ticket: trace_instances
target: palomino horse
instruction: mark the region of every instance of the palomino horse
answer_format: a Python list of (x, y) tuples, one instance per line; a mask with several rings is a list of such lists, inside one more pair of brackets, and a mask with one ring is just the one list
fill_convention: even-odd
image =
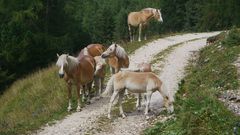
[[(135, 27), (139, 27), (139, 34), (138, 41), (141, 41), (141, 35), (142, 29), (143, 27), (147, 27), (149, 21), (153, 18), (154, 18), (160, 22), (163, 22), (162, 16), (160, 10), (160, 9), (149, 8), (145, 8), (138, 12), (130, 12), (128, 16), (128, 24), (130, 40), (132, 42), (134, 39), (134, 35), (133, 35), (131, 30), (131, 26)], [(146, 31), (145, 33), (145, 41), (146, 39)]]
[(120, 68), (128, 68), (129, 66), (129, 59), (126, 52), (125, 51), (122, 47), (117, 44), (113, 43), (114, 44), (110, 45), (108, 49), (104, 52), (103, 53), (101, 56), (103, 58), (108, 58), (107, 61), (107, 62), (110, 66), (112, 71), (112, 74), (119, 72)]
[[(62, 54), (61, 56), (57, 55), (58, 57), (58, 59), (56, 63), (57, 66), (60, 67), (59, 74), (60, 78), (64, 78), (67, 84), (68, 88), (68, 96), (69, 104), (67, 109), (68, 109), (69, 112), (72, 108), (71, 107), (71, 90), (73, 82), (75, 85), (76, 83), (77, 88), (78, 104), (77, 111), (80, 111), (81, 109), (81, 104), (80, 97), (82, 93), (82, 91), (80, 91), (82, 85), (89, 85), (90, 87), (94, 76), (95, 66), (95, 62), (92, 56), (83, 56), (79, 59), (75, 57), (71, 56), (70, 56), (67, 54)], [(90, 100), (90, 94), (88, 97), (88, 100)]]
[[(137, 68), (121, 68), (121, 71), (125, 71), (138, 72), (152, 72), (151, 65), (150, 63), (142, 62), (140, 63), (138, 63), (136, 67)], [(144, 99), (145, 102), (145, 99), (144, 94), (138, 93), (140, 94), (136, 94), (137, 98), (136, 107), (138, 111), (140, 111), (141, 103), (141, 99)], [(127, 94), (127, 89), (126, 92)]]
[(105, 58), (104, 60), (101, 56), (97, 56), (95, 57), (94, 57), (96, 64), (96, 68), (94, 74), (94, 79), (95, 85), (98, 90), (98, 94), (96, 91), (96, 95), (100, 97), (101, 93), (102, 93), (103, 89), (104, 80), (106, 72), (105, 70), (106, 68), (106, 63)]
[(105, 96), (111, 94), (113, 91), (113, 93), (110, 100), (108, 112), (108, 118), (111, 118), (111, 108), (114, 101), (117, 96), (119, 95), (119, 100), (118, 98), (119, 106), (120, 113), (124, 119), (124, 117), (126, 117), (123, 111), (122, 106), (122, 102), (124, 94), (125, 89), (128, 89), (130, 92), (135, 93), (146, 93), (147, 98), (147, 102), (145, 111), (145, 115), (147, 115), (148, 114), (151, 97), (153, 92), (157, 91), (161, 92), (160, 93), (164, 98), (164, 104), (168, 111), (169, 112), (173, 112), (174, 108), (173, 106), (174, 98), (170, 93), (164, 86), (162, 82), (156, 75), (151, 72), (131, 72), (125, 71), (123, 72), (119, 72), (113, 75), (110, 80), (109, 79), (105, 92), (101, 95)]

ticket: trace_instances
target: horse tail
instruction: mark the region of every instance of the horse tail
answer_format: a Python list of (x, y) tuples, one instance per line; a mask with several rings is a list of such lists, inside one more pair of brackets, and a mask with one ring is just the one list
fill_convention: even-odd
[(113, 92), (114, 88), (114, 74), (110, 79), (107, 84), (106, 89), (102, 94), (101, 96), (104, 97), (110, 96)]

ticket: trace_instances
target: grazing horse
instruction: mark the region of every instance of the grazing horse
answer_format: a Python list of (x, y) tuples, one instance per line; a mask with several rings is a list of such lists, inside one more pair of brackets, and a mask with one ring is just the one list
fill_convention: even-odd
[[(67, 109), (68, 109), (69, 112), (72, 108), (71, 107), (71, 92), (72, 84), (76, 84), (77, 88), (78, 105), (77, 110), (78, 111), (82, 110), (81, 109), (81, 103), (80, 99), (82, 92), (81, 90), (80, 90), (82, 86), (86, 85), (90, 86), (94, 76), (95, 66), (95, 62), (92, 56), (83, 56), (79, 59), (75, 57), (71, 56), (70, 56), (67, 54), (62, 54), (60, 57), (57, 53), (58, 59), (56, 65), (60, 68), (59, 73), (60, 78), (64, 78), (67, 84), (68, 90), (68, 96), (69, 104)], [(88, 95), (88, 100), (90, 100), (90, 98)]]
[[(128, 15), (128, 24), (130, 40), (132, 42), (134, 39), (134, 35), (133, 35), (131, 30), (131, 26), (134, 27), (139, 27), (139, 34), (138, 41), (141, 41), (141, 35), (142, 29), (143, 27), (147, 27), (149, 21), (153, 18), (159, 21), (159, 22), (163, 22), (162, 16), (160, 10), (160, 9), (149, 8), (145, 8), (140, 11), (136, 12), (130, 12)], [(146, 31), (145, 33), (145, 41), (146, 39)]]
[(130, 92), (135, 93), (146, 93), (147, 98), (147, 102), (145, 110), (145, 115), (147, 115), (148, 114), (151, 97), (153, 92), (157, 91), (161, 92), (160, 93), (164, 98), (164, 104), (168, 111), (169, 112), (173, 112), (174, 108), (173, 106), (174, 98), (170, 93), (164, 86), (162, 82), (154, 73), (150, 72), (130, 72), (127, 71), (123, 72), (119, 72), (113, 75), (109, 81), (108, 80), (107, 86), (105, 92), (101, 95), (105, 96), (110, 94), (113, 92), (112, 97), (111, 95), (108, 111), (108, 116), (109, 120), (111, 117), (110, 112), (111, 114), (111, 108), (114, 101), (117, 96), (119, 96), (118, 100), (120, 113), (124, 119), (124, 117), (126, 117), (123, 111), (122, 106), (122, 102), (124, 94), (125, 89), (128, 89)]
[[(133, 69), (129, 68), (121, 68), (121, 71), (125, 71), (138, 72), (152, 72), (151, 65), (150, 63), (142, 62), (140, 63), (138, 63), (136, 67), (137, 68), (131, 68)], [(145, 100), (144, 94), (139, 93), (135, 95), (137, 96), (137, 98), (136, 107), (138, 111), (140, 111), (141, 103), (141, 99), (144, 99)], [(128, 92), (126, 89), (126, 93), (128, 94)]]
[(99, 90), (97, 94), (97, 90), (96, 92), (96, 95), (100, 97), (101, 94), (103, 90), (103, 85), (106, 72), (105, 70), (106, 68), (106, 63), (105, 59), (101, 58), (101, 56), (98, 56), (94, 57), (96, 64), (96, 68), (94, 74), (94, 80), (96, 88)]
[(104, 58), (108, 58), (106, 62), (110, 65), (112, 73), (113, 74), (119, 72), (121, 68), (128, 68), (129, 66), (129, 59), (126, 52), (125, 51), (122, 47), (117, 44), (113, 43), (113, 44), (109, 46), (109, 47), (106, 51), (102, 53), (101, 57)]

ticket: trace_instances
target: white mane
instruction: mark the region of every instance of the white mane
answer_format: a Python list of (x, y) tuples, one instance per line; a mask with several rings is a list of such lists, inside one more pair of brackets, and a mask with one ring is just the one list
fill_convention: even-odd
[[(126, 58), (127, 56), (127, 54), (123, 48), (117, 44), (116, 45), (117, 45), (116, 50), (116, 55), (121, 58)], [(116, 44), (112, 44), (114, 45)]]
[(84, 56), (85, 55), (89, 55), (88, 48), (86, 46), (83, 51)]
[(62, 54), (61, 57), (60, 55), (56, 64), (57, 66), (62, 67), (60, 66), (64, 66), (68, 69), (65, 70), (70, 70), (77, 66), (79, 63), (78, 59), (72, 56), (70, 56), (67, 54)]

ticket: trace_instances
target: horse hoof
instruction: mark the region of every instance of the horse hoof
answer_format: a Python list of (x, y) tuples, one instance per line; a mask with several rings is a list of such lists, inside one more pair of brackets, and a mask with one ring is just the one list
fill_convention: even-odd
[(89, 101), (86, 102), (87, 106), (88, 105), (92, 103)]
[(97, 99), (95, 100), (99, 100), (103, 97), (99, 96), (95, 98)]
[(139, 112), (142, 110), (139, 108), (136, 110)]
[(111, 119), (111, 115), (108, 115), (107, 118), (110, 119)]
[(125, 114), (122, 114), (122, 117), (123, 119), (127, 117), (126, 116)]
[(69, 112), (73, 109), (70, 107), (68, 107), (67, 110)]
[(81, 107), (77, 107), (76, 111), (79, 112), (81, 111)]
[(146, 120), (149, 120), (150, 118), (151, 117), (147, 115), (145, 116)]

